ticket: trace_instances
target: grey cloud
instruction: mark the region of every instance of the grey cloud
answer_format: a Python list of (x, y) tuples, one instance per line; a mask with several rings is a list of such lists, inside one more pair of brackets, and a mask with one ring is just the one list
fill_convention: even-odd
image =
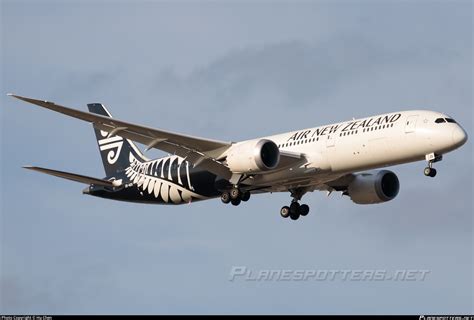
[(248, 48), (232, 52), (204, 67), (199, 68), (187, 76), (179, 77), (171, 68), (158, 74), (157, 79), (151, 82), (150, 92), (158, 97), (171, 95), (184, 98), (197, 97), (197, 104), (206, 108), (199, 100), (199, 96), (214, 99), (207, 108), (211, 110), (219, 109), (222, 104), (236, 108), (245, 108), (246, 103), (261, 90), (269, 90), (283, 100), (280, 105), (296, 108), (304, 108), (322, 96), (326, 97), (331, 96), (342, 86), (364, 74), (370, 73), (374, 70), (389, 66), (394, 69), (399, 65), (406, 67), (420, 67), (455, 58), (457, 54), (452, 53), (448, 50), (430, 50), (430, 48), (403, 48), (398, 51), (387, 50), (368, 40), (354, 34), (337, 37), (313, 44), (299, 41), (293, 41)]

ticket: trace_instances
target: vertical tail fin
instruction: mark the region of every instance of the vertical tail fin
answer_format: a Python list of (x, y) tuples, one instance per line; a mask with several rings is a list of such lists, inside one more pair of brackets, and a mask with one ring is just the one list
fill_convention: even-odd
[[(125, 175), (124, 171), (130, 164), (134, 158), (142, 163), (147, 160), (146, 158), (133, 143), (133, 142), (120, 136), (116, 135), (109, 136), (109, 133), (101, 130), (97, 128), (93, 125), (97, 140), (105, 171), (107, 178), (114, 177), (118, 178)], [(95, 103), (93, 104), (87, 104), (89, 112), (109, 117), (112, 117), (103, 104)]]

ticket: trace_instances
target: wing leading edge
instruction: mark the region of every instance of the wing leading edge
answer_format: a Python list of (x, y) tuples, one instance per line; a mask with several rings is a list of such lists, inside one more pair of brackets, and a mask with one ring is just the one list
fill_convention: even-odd
[[(98, 129), (109, 132), (109, 137), (116, 134), (125, 138), (147, 145), (147, 149), (155, 148), (182, 157), (195, 166), (199, 166), (204, 169), (228, 180), (232, 177), (232, 171), (223, 163), (219, 160), (232, 145), (232, 143), (222, 141), (190, 136), (169, 131), (156, 129), (127, 122), (97, 114), (82, 111), (70, 108), (47, 101), (24, 97), (13, 94), (8, 95), (23, 101), (60, 113), (94, 124)], [(304, 164), (306, 160), (303, 154), (288, 152), (281, 152), (281, 164), (273, 172), (287, 168), (291, 166)]]
[(74, 109), (59, 105), (52, 102), (24, 97), (12, 94), (8, 95), (23, 101), (94, 124), (99, 129), (108, 132), (111, 136), (116, 134), (128, 139), (147, 145), (147, 149), (154, 148), (162, 150), (171, 154), (175, 154), (184, 158), (191, 163), (222, 177), (229, 179), (232, 174), (228, 167), (215, 159), (221, 154), (230, 147), (233, 143), (190, 136), (163, 130), (156, 129), (130, 123), (113, 118)]

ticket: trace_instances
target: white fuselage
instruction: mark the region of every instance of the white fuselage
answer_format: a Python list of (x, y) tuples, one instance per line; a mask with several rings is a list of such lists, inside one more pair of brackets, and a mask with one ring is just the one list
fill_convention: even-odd
[[(190, 136), (168, 131), (146, 127), (112, 118), (103, 104), (88, 104), (89, 112), (80, 111), (46, 101), (10, 94), (16, 98), (93, 124), (107, 177), (100, 179), (46, 168), (32, 167), (27, 168), (63, 178), (89, 184), (84, 193), (111, 199), (137, 202), (175, 204), (220, 197), (223, 203), (237, 205), (248, 200), (253, 193), (289, 191), (293, 199), (291, 205), (282, 208), (280, 214), (295, 220), (308, 214), (310, 207), (297, 203), (306, 192), (317, 190), (341, 191), (358, 204), (380, 203), (391, 200), (398, 194), (399, 182), (395, 174), (387, 170), (380, 170), (374, 173), (359, 172), (426, 159), (428, 166), (424, 170), (425, 176), (434, 177), (437, 171), (431, 165), (441, 159), (443, 154), (459, 148), (467, 141), (467, 134), (455, 120), (442, 113), (425, 110), (402, 111), (375, 116), (233, 143)], [(134, 146), (132, 140), (173, 154), (167, 157), (149, 160)]]
[(454, 122), (436, 122), (436, 119), (452, 119), (447, 115), (436, 112), (424, 110), (412, 110), (386, 114), (301, 130), (270, 136), (263, 138), (274, 141), (283, 152), (303, 153), (308, 160), (306, 164), (270, 174), (254, 176), (251, 184), (258, 185), (270, 184), (275, 185), (275, 191), (287, 189), (289, 184), (294, 187), (315, 185), (347, 173), (384, 167), (415, 161), (424, 160), (426, 156), (432, 154), (441, 155), (460, 147), (467, 139), (467, 135), (460, 125)]

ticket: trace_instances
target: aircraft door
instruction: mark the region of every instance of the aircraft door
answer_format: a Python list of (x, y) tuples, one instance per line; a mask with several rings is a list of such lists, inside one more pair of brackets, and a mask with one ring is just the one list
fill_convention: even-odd
[(334, 133), (327, 135), (326, 147), (327, 145), (328, 149), (330, 147), (334, 147), (335, 145), (335, 138), (336, 134)]
[(406, 121), (405, 129), (405, 133), (409, 133), (414, 132), (416, 128), (416, 124), (418, 117), (418, 115), (412, 115), (414, 116), (409, 116)]

